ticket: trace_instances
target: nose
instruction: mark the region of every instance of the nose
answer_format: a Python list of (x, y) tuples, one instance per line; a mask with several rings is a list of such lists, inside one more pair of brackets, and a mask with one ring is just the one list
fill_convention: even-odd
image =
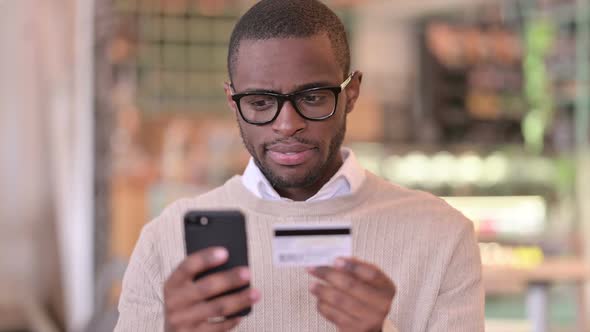
[(272, 124), (272, 129), (278, 134), (284, 137), (290, 137), (294, 135), (305, 128), (307, 124), (306, 120), (298, 113), (291, 102), (287, 100), (282, 106), (277, 117)]

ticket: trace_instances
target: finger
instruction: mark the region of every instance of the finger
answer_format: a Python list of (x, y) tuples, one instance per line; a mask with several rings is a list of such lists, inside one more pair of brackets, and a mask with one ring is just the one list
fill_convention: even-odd
[(318, 301), (326, 303), (353, 318), (360, 321), (365, 320), (369, 317), (378, 316), (378, 315), (374, 309), (369, 307), (364, 303), (342, 291), (330, 286), (315, 282), (310, 286), (310, 290), (313, 295), (317, 297)]
[(208, 315), (208, 317), (223, 317), (238, 313), (239, 312), (252, 306), (260, 300), (260, 292), (255, 289), (247, 289), (234, 294), (230, 295), (214, 299), (214, 300), (207, 302), (207, 306), (204, 310)]
[(237, 267), (230, 270), (213, 274), (186, 285), (181, 288), (176, 292), (172, 294), (167, 298), (166, 305), (168, 311), (174, 311), (198, 302), (203, 301), (231, 290), (239, 288), (247, 285), (250, 279), (250, 273), (247, 267)]
[(339, 327), (343, 327), (352, 328), (358, 324), (358, 320), (352, 317), (348, 314), (341, 311), (335, 307), (327, 303), (322, 301), (318, 301), (317, 308), (318, 312), (324, 317)]
[(192, 281), (194, 277), (200, 273), (222, 264), (228, 259), (228, 253), (225, 248), (217, 247), (213, 247), (199, 251), (188, 256), (174, 271), (166, 281), (165, 289), (178, 287), (188, 282)]
[(368, 306), (375, 308), (374, 310), (378, 310), (383, 311), (388, 312), (393, 295), (389, 292), (378, 289), (366, 283), (347, 271), (341, 271), (334, 268), (326, 267), (318, 267), (310, 272), (311, 274), (324, 281), (329, 285), (352, 296), (361, 302)]
[(367, 305), (366, 303), (355, 298), (342, 291), (330, 286), (318, 283), (314, 283), (311, 287), (312, 294), (318, 298), (318, 300), (326, 303), (336, 308), (340, 311), (358, 320), (362, 323), (368, 323), (376, 321), (383, 321), (383, 317), (388, 314), (390, 304), (386, 305), (387, 309)]
[(232, 329), (238, 325), (241, 321), (241, 317), (237, 317), (232, 319), (217, 323), (207, 323), (200, 327), (200, 331), (209, 332), (224, 332)]
[(333, 266), (337, 269), (343, 271), (348, 271), (365, 282), (377, 288), (382, 289), (382, 288), (395, 290), (395, 287), (393, 283), (387, 275), (381, 271), (381, 269), (374, 265), (354, 258), (349, 257), (347, 258), (337, 258)]
[(173, 314), (169, 319), (170, 323), (174, 326), (187, 326), (196, 327), (207, 322), (210, 318), (225, 317), (245, 309), (256, 303), (260, 298), (260, 294), (257, 290), (251, 289), (247, 289), (238, 293), (225, 296), (206, 302), (201, 302), (192, 306), (188, 309), (178, 313)]

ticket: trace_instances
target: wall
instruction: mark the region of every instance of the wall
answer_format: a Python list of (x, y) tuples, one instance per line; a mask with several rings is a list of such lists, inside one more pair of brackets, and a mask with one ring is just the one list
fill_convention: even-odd
[(55, 222), (52, 211), (50, 182), (51, 182), (48, 140), (46, 100), (45, 91), (41, 88), (42, 74), (39, 70), (41, 58), (34, 17), (30, 15), (32, 9), (29, 1), (0, 1), (0, 82), (0, 295), (0, 323), (8, 325), (21, 325), (25, 317), (22, 309), (29, 297), (38, 298), (43, 302), (53, 302), (59, 308), (59, 293), (60, 283), (58, 273)]
[(40, 310), (56, 313), (70, 332), (82, 330), (92, 313), (93, 303), (93, 184), (93, 147), (92, 78), (93, 52), (93, 0), (28, 0), (10, 1), (0, 0), (0, 242), (0, 324), (19, 326), (25, 319), (37, 320)]

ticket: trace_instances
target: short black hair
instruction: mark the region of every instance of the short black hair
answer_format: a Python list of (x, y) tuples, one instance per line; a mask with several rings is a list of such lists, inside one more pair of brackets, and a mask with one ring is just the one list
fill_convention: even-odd
[(240, 42), (244, 40), (264, 40), (276, 38), (301, 38), (310, 37), (322, 33), (326, 33), (331, 43), (332, 48), (339, 64), (342, 68), (344, 77), (348, 75), (350, 68), (350, 51), (346, 33), (343, 23), (333, 11), (320, 1), (314, 0), (264, 0), (257, 3), (244, 14), (235, 25), (230, 38), (227, 62), (228, 72), (231, 80), (233, 71), (237, 60)]

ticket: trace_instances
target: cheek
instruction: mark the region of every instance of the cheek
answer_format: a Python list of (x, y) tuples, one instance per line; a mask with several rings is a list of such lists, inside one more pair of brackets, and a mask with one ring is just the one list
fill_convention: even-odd
[(240, 123), (241, 130), (243, 138), (247, 145), (250, 145), (250, 148), (255, 150), (257, 154), (261, 154), (262, 146), (264, 142), (262, 138), (264, 133), (258, 127), (242, 123)]
[(322, 150), (326, 153), (333, 141), (336, 134), (340, 129), (342, 124), (342, 119), (338, 118), (334, 118), (333, 121), (326, 122), (324, 123), (320, 123), (314, 130), (315, 135), (315, 140), (321, 144)]
[(333, 120), (329, 124), (329, 128), (325, 128), (324, 131), (325, 131), (324, 136), (328, 139), (332, 139), (341, 129), (341, 128), (345, 126), (346, 119), (346, 115), (343, 110), (339, 114), (334, 116)]

